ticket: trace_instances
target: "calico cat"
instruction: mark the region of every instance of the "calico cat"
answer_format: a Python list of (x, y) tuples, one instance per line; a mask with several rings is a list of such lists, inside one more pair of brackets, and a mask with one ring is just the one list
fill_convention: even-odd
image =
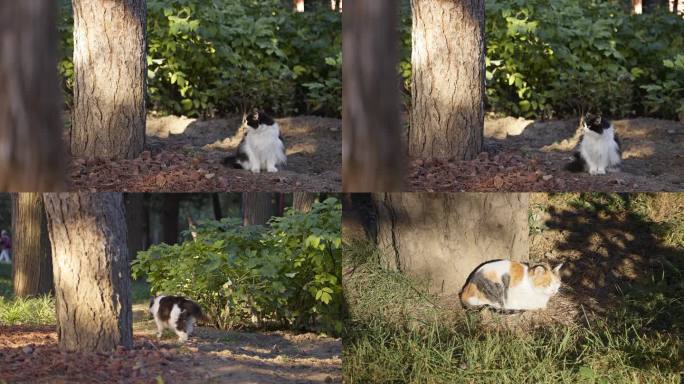
[(269, 172), (278, 172), (277, 165), (286, 164), (286, 156), (284, 143), (280, 134), (279, 125), (269, 116), (259, 111), (255, 110), (246, 117), (247, 132), (238, 146), (236, 155), (227, 157), (223, 161), (224, 164), (237, 168), (242, 168), (250, 171), (254, 173), (259, 173), (264, 169)]
[(465, 309), (478, 309), (484, 307), (488, 307), (504, 311), (519, 311), (541, 309), (545, 308), (550, 298), (557, 293), (561, 285), (560, 270), (562, 263), (552, 269), (546, 264), (531, 265), (526, 263), (507, 260), (493, 260), (480, 265), (469, 276), (459, 295), (461, 303)]
[(610, 172), (619, 171), (619, 167), (621, 160), (621, 147), (620, 142), (614, 131), (613, 125), (607, 119), (603, 119), (600, 115), (587, 114), (581, 121), (583, 136), (579, 147), (579, 151), (574, 154), (575, 160), (566, 166), (566, 170), (573, 172), (588, 172), (592, 175), (603, 174)]
[(200, 306), (195, 302), (179, 296), (167, 296), (162, 295), (151, 298), (149, 310), (153, 316), (157, 327), (157, 337), (161, 338), (163, 330), (166, 328), (172, 329), (178, 336), (180, 342), (185, 342), (191, 334), (197, 320), (208, 321), (208, 319), (203, 313)]

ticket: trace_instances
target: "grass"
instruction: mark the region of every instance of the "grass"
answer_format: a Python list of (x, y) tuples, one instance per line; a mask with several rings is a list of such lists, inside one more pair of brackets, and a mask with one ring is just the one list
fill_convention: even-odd
[[(525, 330), (486, 326), (480, 320), (479, 314), (461, 314), (441, 306), (438, 298), (427, 294), (420, 284), (409, 280), (399, 273), (383, 269), (381, 253), (368, 243), (358, 242), (347, 246), (344, 253), (346, 266), (354, 268), (354, 273), (345, 280), (345, 295), (350, 309), (344, 336), (344, 375), (347, 383), (520, 383), (679, 383), (684, 366), (684, 341), (680, 326), (684, 319), (670, 316), (668, 325), (658, 313), (670, 309), (680, 314), (684, 303), (673, 296), (674, 291), (661, 290), (660, 295), (669, 299), (660, 302), (646, 303), (630, 302), (608, 319), (586, 317), (584, 323), (573, 326), (552, 325)], [(635, 311), (633, 305), (652, 306), (649, 311)], [(642, 300), (651, 297), (636, 296)]]
[[(11, 264), (0, 264), (0, 325), (49, 325), (56, 324), (54, 297), (48, 295), (34, 298), (14, 298), (12, 290), (11, 268)], [(132, 282), (132, 300), (134, 304), (147, 303), (150, 298), (150, 290), (149, 285), (143, 280), (136, 280)]]

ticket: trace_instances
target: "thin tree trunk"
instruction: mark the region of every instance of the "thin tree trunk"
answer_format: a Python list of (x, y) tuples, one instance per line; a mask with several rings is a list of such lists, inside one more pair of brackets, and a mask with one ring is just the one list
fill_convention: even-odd
[(403, 129), (400, 122), (399, 80), (397, 72), (399, 39), (398, 32), (398, 2), (394, 0), (352, 1), (343, 16), (343, 190), (347, 192), (395, 191), (401, 189), (404, 163), (404, 152), (401, 138)]
[(413, 24), (412, 41), (412, 106), (408, 136), (409, 156), (416, 157), (455, 158), (461, 160), (473, 159), (481, 150), (483, 141), (485, 81), (484, 0), (411, 0)]
[(38, 193), (14, 193), (12, 197), (13, 277), (14, 296), (25, 297), (37, 296), (50, 293), (53, 288), (52, 263), (45, 212), (42, 195)]
[(56, 299), (57, 331), (60, 349), (71, 351), (110, 351), (119, 346), (132, 347), (132, 318), (130, 276), (123, 199), (120, 193), (63, 193), (44, 195), (52, 250)]
[(298, 12), (304, 12), (305, 8), (305, 4), (304, 0), (294, 0), (293, 5), (295, 11)]
[(316, 199), (316, 194), (312, 193), (304, 192), (294, 192), (293, 197), (293, 207), (296, 211), (305, 212), (309, 212), (311, 209)]
[(179, 210), (180, 194), (168, 193), (163, 196), (163, 203), (161, 215), (161, 219), (163, 228), (163, 242), (167, 244), (175, 244), (178, 242), (179, 228)]
[(135, 259), (138, 252), (144, 249), (144, 234), (145, 214), (142, 193), (126, 193), (124, 196), (124, 201), (126, 222), (128, 245), (128, 253), (131, 261)]
[(243, 221), (243, 225), (262, 225), (267, 224), (268, 220), (272, 217), (275, 207), (273, 201), (273, 197), (271, 193), (255, 192), (246, 192), (242, 194)]
[(454, 295), (461, 289), (469, 273), (482, 262), (494, 259), (508, 259), (519, 260), (528, 258), (528, 194), (510, 193), (456, 193), (452, 194), (408, 193), (376, 194), (374, 198), (378, 213), (378, 244), (386, 252), (388, 266), (412, 276), (429, 279), (431, 292)]
[(212, 199), (212, 204), (214, 216), (215, 220), (219, 221), (223, 217), (221, 205), (218, 193), (212, 193), (211, 197)]
[(57, 5), (55, 1), (34, 0), (0, 1), (0, 191), (53, 191), (63, 188), (64, 164), (62, 138), (61, 101), (57, 68)]
[(632, 13), (635, 14), (642, 14), (643, 12), (643, 7), (642, 0), (633, 0), (631, 1), (632, 5)]
[(74, 24), (74, 103), (70, 136), (70, 149), (73, 156), (82, 157), (95, 157), (107, 159), (133, 158), (138, 156), (144, 146), (146, 115), (145, 103), (146, 87), (146, 0), (73, 0)]

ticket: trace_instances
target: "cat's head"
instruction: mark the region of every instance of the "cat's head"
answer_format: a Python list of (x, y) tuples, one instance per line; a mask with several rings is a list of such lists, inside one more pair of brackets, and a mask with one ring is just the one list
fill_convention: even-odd
[(533, 288), (537, 291), (545, 295), (550, 297), (556, 294), (559, 290), (561, 283), (560, 269), (562, 268), (563, 263), (561, 263), (553, 268), (546, 264), (540, 264), (529, 267), (529, 275)]
[(582, 117), (581, 123), (582, 129), (586, 132), (593, 132), (597, 134), (602, 134), (604, 130), (609, 128), (610, 124), (608, 120), (602, 117), (601, 114), (597, 114), (587, 113)]
[(251, 112), (251, 113), (247, 115), (246, 120), (247, 125), (255, 129), (261, 125), (265, 125), (269, 126), (274, 124), (274, 120), (270, 117), (264, 113), (256, 109)]

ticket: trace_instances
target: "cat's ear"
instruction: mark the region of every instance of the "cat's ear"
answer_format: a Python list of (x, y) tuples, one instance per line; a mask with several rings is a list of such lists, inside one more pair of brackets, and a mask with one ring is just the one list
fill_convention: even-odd
[(561, 263), (557, 265), (553, 270), (555, 274), (559, 274), (559, 272), (563, 265), (563, 263)]

